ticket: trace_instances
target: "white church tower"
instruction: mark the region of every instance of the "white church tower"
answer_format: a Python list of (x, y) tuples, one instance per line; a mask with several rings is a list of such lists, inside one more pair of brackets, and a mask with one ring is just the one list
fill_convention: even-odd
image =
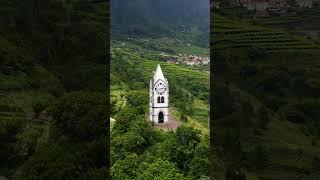
[(154, 75), (150, 80), (150, 121), (156, 123), (164, 123), (168, 121), (169, 113), (169, 85), (167, 80), (164, 76), (161, 69), (160, 65), (158, 63), (156, 71)]

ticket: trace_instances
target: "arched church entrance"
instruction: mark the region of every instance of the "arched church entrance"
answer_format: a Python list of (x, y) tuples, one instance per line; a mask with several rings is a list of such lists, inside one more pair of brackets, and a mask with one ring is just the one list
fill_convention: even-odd
[(160, 111), (158, 115), (158, 123), (164, 123), (164, 115), (162, 111)]

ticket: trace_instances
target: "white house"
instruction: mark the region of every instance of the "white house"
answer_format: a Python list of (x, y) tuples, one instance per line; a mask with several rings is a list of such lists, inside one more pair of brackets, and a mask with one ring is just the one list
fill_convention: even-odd
[(311, 0), (296, 0), (296, 4), (298, 7), (307, 8), (312, 8), (313, 6), (313, 1)]

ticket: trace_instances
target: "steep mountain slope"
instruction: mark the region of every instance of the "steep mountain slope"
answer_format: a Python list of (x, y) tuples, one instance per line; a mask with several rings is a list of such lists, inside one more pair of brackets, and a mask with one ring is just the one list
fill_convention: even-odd
[(149, 0), (136, 0), (132, 1), (126, 0), (121, 0), (119, 1), (111, 1), (111, 32), (113, 38), (142, 37), (166, 37), (179, 38), (187, 42), (193, 42), (205, 47), (209, 47), (209, 0), (203, 0), (196, 1), (188, 0), (165, 0), (160, 2)]
[(216, 179), (235, 179), (240, 176), (249, 179), (273, 180), (280, 179), (310, 179), (319, 178), (319, 130), (318, 109), (320, 108), (318, 92), (320, 87), (319, 80), (319, 64), (320, 50), (318, 45), (305, 39), (291, 35), (283, 31), (256, 26), (237, 20), (232, 20), (227, 17), (214, 14), (212, 20), (213, 31), (211, 35), (214, 43), (213, 52), (215, 67), (215, 98), (214, 121), (210, 121), (214, 134), (212, 141), (214, 145), (213, 150), (223, 162), (223, 167), (216, 168)]
[[(105, 169), (105, 140), (101, 141), (104, 134), (97, 131), (90, 135), (101, 138), (100, 140), (88, 140), (96, 143), (86, 143), (88, 136), (77, 143), (59, 138), (71, 136), (60, 127), (68, 127), (54, 125), (57, 119), (64, 118), (61, 114), (54, 116), (51, 110), (68, 109), (62, 108), (64, 104), (90, 104), (88, 100), (97, 97), (103, 101), (101, 94), (95, 92), (105, 92), (106, 49), (104, 42), (108, 39), (105, 35), (108, 9), (107, 3), (89, 2), (85, 0), (67, 1), (33, 1), (27, 2), (14, 0), (9, 2), (1, 0), (0, 17), (0, 131), (0, 175), (12, 179), (70, 179), (70, 177), (77, 179), (81, 178), (100, 179), (108, 173)], [(64, 119), (65, 124), (73, 121), (73, 125), (78, 124), (77, 130), (88, 127), (88, 124), (79, 123), (79, 115), (74, 108), (67, 113), (74, 114), (73, 118)], [(82, 122), (93, 122), (97, 126), (104, 120), (98, 116), (94, 117), (92, 110), (91, 116)], [(72, 160), (78, 159), (77, 154), (82, 157), (87, 156), (86, 164), (92, 164), (86, 167), (82, 166), (81, 170), (75, 170), (82, 162)], [(97, 100), (91, 107), (81, 107), (82, 117), (86, 114), (96, 105), (101, 107), (103, 103), (99, 104)], [(94, 149), (95, 153), (99, 154), (101, 161), (95, 161), (93, 156), (87, 153), (84, 147)], [(95, 108), (95, 114), (103, 112)], [(87, 92), (73, 92), (82, 90)], [(84, 101), (80, 102), (85, 95)], [(56, 161), (60, 156), (61, 160)], [(91, 134), (85, 132), (81, 134)]]
[(292, 35), (287, 32), (259, 26), (255, 26), (248, 23), (240, 22), (236, 20), (232, 20), (216, 14), (212, 14), (212, 32), (213, 44), (212, 49), (217, 50), (227, 48), (255, 47), (264, 50), (268, 52), (295, 51), (301, 51), (305, 52), (307, 50), (319, 50), (320, 46), (319, 45), (300, 37)]
[(319, 13), (320, 7), (318, 2), (313, 2), (314, 4), (312, 8), (303, 8), (296, 6), (295, 1), (286, 1), (289, 3), (290, 7), (287, 13), (284, 15), (276, 16), (278, 15), (273, 15), (265, 17), (255, 17), (255, 12), (247, 10), (247, 8), (241, 7), (229, 7), (225, 5), (219, 9), (214, 10), (229, 17), (239, 18), (257, 25), (261, 25), (267, 27), (282, 29), (287, 32), (312, 40), (318, 41), (320, 40), (319, 31), (318, 27), (320, 22)]

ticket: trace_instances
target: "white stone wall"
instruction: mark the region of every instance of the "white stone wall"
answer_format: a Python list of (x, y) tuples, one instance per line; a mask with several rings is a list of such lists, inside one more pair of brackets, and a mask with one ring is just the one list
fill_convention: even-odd
[[(158, 95), (158, 93), (154, 91), (154, 87), (155, 83), (152, 87), (152, 89), (150, 89), (150, 120), (156, 123), (158, 123), (158, 116), (160, 111), (162, 111), (164, 114), (164, 122), (166, 122), (168, 121), (169, 109), (168, 111), (169, 105), (169, 88), (167, 84), (168, 83), (165, 83), (167, 88), (166, 92), (161, 95)], [(159, 96), (161, 101), (161, 97), (164, 97), (164, 103), (158, 103), (158, 98)]]
[(168, 120), (169, 113), (168, 108), (153, 108), (152, 111), (153, 109), (153, 114), (150, 114), (151, 118), (150, 120), (154, 122), (154, 123), (158, 123), (159, 121), (158, 116), (160, 112), (160, 111), (164, 113), (164, 122), (165, 124)]

